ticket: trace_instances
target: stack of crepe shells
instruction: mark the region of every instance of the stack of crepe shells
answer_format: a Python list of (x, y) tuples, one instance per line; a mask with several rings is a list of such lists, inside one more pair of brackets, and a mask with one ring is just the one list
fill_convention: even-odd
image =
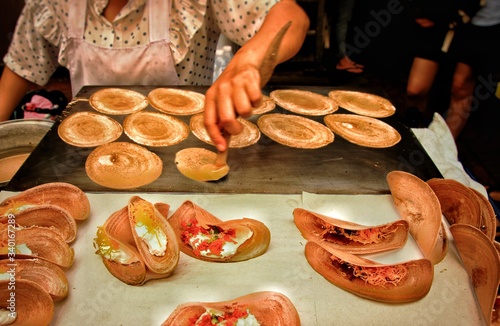
[[(495, 305), (500, 281), (500, 263), (498, 251), (500, 245), (495, 241), (496, 225), (496, 218), (493, 208), (487, 198), (478, 191), (455, 180), (442, 178), (434, 178), (424, 182), (415, 176), (405, 172), (393, 171), (387, 177), (390, 189), (397, 207), (402, 217), (407, 219), (414, 228), (410, 227), (410, 232), (419, 245), (423, 253), (428, 255), (437, 263), (444, 257), (447, 240), (442, 225), (437, 233), (437, 216), (440, 212), (439, 221), (444, 216), (449, 225), (449, 229), (459, 253), (465, 268), (469, 275), (485, 320), (493, 324), (500, 322)], [(412, 184), (418, 184), (421, 189), (425, 189), (426, 197), (419, 197), (417, 193), (412, 194)], [(432, 224), (429, 217), (435, 215), (434, 228), (429, 228)], [(403, 196), (411, 200), (405, 202)], [(423, 208), (418, 211), (417, 207)]]
[(452, 179), (435, 178), (427, 181), (439, 200), (443, 214), (450, 225), (450, 231), (463, 263), (468, 273), (484, 317), (485, 321), (495, 324), (500, 324), (498, 297), (500, 277), (499, 243), (495, 240), (496, 228), (496, 218), (494, 210), (491, 204), (485, 196), (476, 190)]
[[(179, 257), (179, 246), (173, 230), (167, 220), (169, 205), (164, 203), (152, 203), (137, 196), (133, 196), (126, 206), (112, 214), (102, 226), (98, 228), (97, 235), (94, 242), (96, 249), (96, 254), (100, 255), (105, 266), (110, 273), (122, 282), (131, 285), (141, 285), (152, 279), (166, 278), (171, 275), (178, 263)], [(165, 251), (161, 253), (152, 253), (148, 243), (137, 233), (136, 226), (144, 226), (150, 235), (165, 237)]]
[[(5, 322), (23, 325), (49, 325), (54, 315), (54, 302), (62, 300), (67, 296), (69, 288), (65, 270), (73, 265), (74, 257), (74, 251), (69, 244), (75, 240), (77, 231), (77, 223), (87, 219), (90, 214), (90, 203), (84, 192), (70, 184), (57, 182), (36, 186), (6, 199), (0, 203), (0, 234), (1, 238), (0, 271), (4, 276), (0, 284), (0, 305), (4, 312), (2, 317)], [(15, 290), (15, 314), (12, 308), (12, 294)]]
[(376, 253), (399, 249), (403, 247), (407, 240), (409, 229), (409, 223), (403, 219), (381, 225), (367, 226), (334, 218), (300, 208), (296, 208), (293, 213), (295, 225), (307, 241), (305, 248), (305, 257), (312, 268), (333, 284), (351, 293), (371, 300), (390, 303), (399, 303), (416, 301), (426, 296), (430, 289), (433, 279), (433, 265), (430, 260), (425, 258), (402, 262), (397, 264), (381, 264), (358, 255)]

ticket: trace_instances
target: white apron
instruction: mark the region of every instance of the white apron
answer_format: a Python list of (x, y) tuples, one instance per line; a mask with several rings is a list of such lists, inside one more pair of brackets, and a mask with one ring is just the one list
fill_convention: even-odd
[(143, 45), (125, 48), (104, 48), (86, 42), (83, 38), (85, 28), (87, 1), (83, 0), (70, 0), (68, 19), (68, 37), (66, 41), (67, 61), (67, 67), (70, 73), (73, 97), (86, 85), (178, 85), (179, 82), (170, 48), (170, 0), (147, 0), (145, 9), (149, 16), (149, 31), (150, 43)]

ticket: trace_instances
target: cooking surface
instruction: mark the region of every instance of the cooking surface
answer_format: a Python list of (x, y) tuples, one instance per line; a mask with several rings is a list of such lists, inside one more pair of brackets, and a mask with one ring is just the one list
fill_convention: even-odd
[[(191, 133), (186, 140), (176, 145), (165, 147), (145, 147), (159, 155), (163, 162), (163, 171), (160, 177), (154, 182), (136, 189), (118, 190), (103, 187), (90, 180), (85, 171), (85, 162), (87, 157), (94, 148), (79, 148), (64, 143), (57, 134), (58, 121), (54, 125), (4, 190), (19, 191), (48, 182), (62, 181), (74, 184), (87, 192), (107, 192), (111, 191), (144, 192), (257, 193), (296, 194), (307, 192), (322, 194), (351, 194), (362, 193), (369, 194), (390, 193), (385, 179), (387, 173), (393, 170), (401, 170), (411, 172), (424, 180), (442, 176), (434, 164), (411, 131), (399, 121), (396, 116), (381, 119), (390, 124), (401, 134), (402, 140), (393, 147), (380, 149), (362, 147), (351, 143), (336, 135), (333, 143), (318, 149), (297, 149), (284, 146), (271, 140), (263, 134), (257, 144), (241, 149), (230, 149), (228, 163), (231, 169), (228, 176), (217, 182), (197, 182), (184, 177), (177, 169), (174, 162), (175, 152), (188, 147), (203, 147), (216, 152), (215, 147), (202, 142)], [(82, 111), (94, 111), (86, 100), (75, 102), (64, 114), (69, 114)], [(91, 86), (84, 87), (77, 97), (87, 99), (96, 91), (104, 87)], [(293, 87), (327, 95), (334, 87)], [(146, 95), (156, 87), (132, 86), (127, 88), (137, 91)], [(206, 91), (207, 87), (183, 87), (181, 88), (202, 93)], [(271, 113), (293, 114), (277, 106)], [(110, 116), (121, 124), (126, 116)], [(132, 142), (126, 135), (122, 135), (117, 141)], [(189, 124), (190, 116), (176, 116)], [(275, 88), (266, 88), (263, 94), (268, 95)], [(255, 115), (248, 120), (256, 123), (259, 116)], [(309, 117), (323, 123), (322, 117)], [(145, 110), (158, 112), (149, 105)], [(336, 113), (350, 113), (340, 108)], [(359, 91), (370, 92), (361, 88)]]

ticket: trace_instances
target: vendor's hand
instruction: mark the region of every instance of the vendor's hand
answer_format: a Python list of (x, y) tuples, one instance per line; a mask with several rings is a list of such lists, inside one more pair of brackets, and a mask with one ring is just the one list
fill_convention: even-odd
[(251, 117), (253, 107), (259, 106), (262, 99), (260, 83), (260, 74), (258, 68), (257, 63), (245, 59), (244, 55), (236, 54), (224, 71), (207, 91), (205, 95), (205, 106), (204, 121), (206, 129), (210, 137), (219, 151), (223, 151), (227, 149), (228, 145), (221, 132), (223, 130), (232, 135), (238, 135), (242, 130), (243, 126), (236, 120), (238, 116), (245, 118)]

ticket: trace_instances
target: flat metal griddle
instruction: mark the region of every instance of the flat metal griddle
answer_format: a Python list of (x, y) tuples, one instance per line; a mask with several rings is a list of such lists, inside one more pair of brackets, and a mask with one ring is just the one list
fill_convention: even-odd
[[(351, 143), (336, 135), (334, 142), (320, 149), (297, 149), (284, 146), (271, 140), (263, 134), (258, 143), (246, 148), (230, 150), (228, 160), (231, 169), (228, 176), (216, 182), (200, 182), (191, 180), (182, 175), (175, 166), (174, 159), (176, 152), (186, 147), (203, 147), (216, 152), (215, 147), (198, 140), (191, 132), (188, 138), (179, 144), (168, 147), (145, 147), (160, 156), (164, 163), (162, 175), (153, 183), (135, 189), (119, 190), (103, 187), (90, 180), (85, 171), (85, 162), (88, 155), (95, 148), (77, 148), (63, 142), (59, 137), (57, 131), (59, 122), (55, 123), (4, 190), (21, 191), (43, 183), (54, 182), (68, 182), (87, 192), (164, 192), (283, 194), (295, 194), (303, 192), (322, 194), (374, 194), (389, 193), (386, 177), (387, 173), (394, 170), (400, 170), (412, 173), (424, 180), (436, 177), (442, 177), (437, 168), (412, 132), (394, 116), (381, 119), (396, 128), (403, 139), (393, 147), (380, 149), (362, 147)], [(86, 100), (75, 103), (63, 113), (63, 116), (80, 111), (94, 111)], [(80, 92), (76, 98), (89, 98), (92, 93), (105, 87), (99, 86), (86, 86)], [(326, 95), (335, 87), (293, 87), (288, 88), (302, 89)], [(117, 86), (134, 90), (146, 95), (156, 87), (136, 86)], [(181, 86), (180, 88), (205, 93), (208, 87)], [(271, 113), (293, 114), (278, 106)], [(269, 87), (263, 91), (267, 96), (272, 90), (286, 87)], [(111, 116), (122, 124), (125, 116)], [(189, 124), (190, 116), (176, 116)], [(126, 135), (122, 135), (117, 141), (131, 141)], [(372, 90), (350, 89), (382, 95)], [(255, 123), (259, 116), (253, 116), (249, 120)], [(322, 117), (309, 117), (322, 123)], [(145, 110), (156, 111), (149, 105)], [(349, 113), (340, 108), (338, 113)]]

